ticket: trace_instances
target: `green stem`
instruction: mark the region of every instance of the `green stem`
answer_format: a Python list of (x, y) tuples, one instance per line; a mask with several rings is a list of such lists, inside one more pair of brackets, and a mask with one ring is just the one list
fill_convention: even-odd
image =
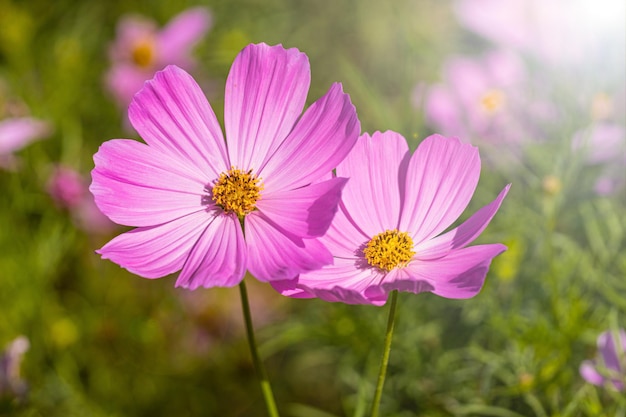
[(271, 417), (279, 417), (278, 411), (268, 377), (259, 355), (253, 328), (246, 286), (243, 279), (239, 285), (244, 319), (246, 327), (247, 337), (255, 369), (259, 379), (261, 388), (265, 401), (268, 414)]
[(371, 412), (371, 417), (378, 417), (381, 398), (386, 375), (387, 368), (391, 346), (392, 339), (395, 322), (395, 315), (398, 291), (394, 290), (391, 294), (391, 302), (390, 306), (384, 345), (384, 349), (382, 357), (378, 380)]

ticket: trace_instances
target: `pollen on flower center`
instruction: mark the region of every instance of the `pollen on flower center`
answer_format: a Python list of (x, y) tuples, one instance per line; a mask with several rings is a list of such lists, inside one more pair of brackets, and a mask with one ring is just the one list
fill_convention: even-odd
[(503, 92), (499, 90), (489, 90), (481, 97), (480, 101), (480, 105), (483, 110), (490, 114), (495, 113), (503, 107), (505, 103), (505, 96)]
[(132, 58), (134, 63), (140, 67), (145, 68), (150, 67), (153, 61), (154, 55), (154, 46), (152, 40), (144, 40), (137, 43), (132, 51)]
[(260, 193), (263, 188), (259, 178), (252, 174), (252, 170), (245, 172), (233, 167), (227, 173), (221, 173), (212, 189), (212, 198), (214, 202), (228, 213), (232, 212), (236, 213), (238, 217), (242, 217), (256, 209), (256, 203), (260, 197)]
[(363, 251), (365, 258), (370, 265), (374, 266), (386, 271), (390, 271), (397, 267), (405, 267), (415, 254), (413, 250), (413, 242), (410, 236), (406, 233), (393, 229), (378, 234), (371, 239)]

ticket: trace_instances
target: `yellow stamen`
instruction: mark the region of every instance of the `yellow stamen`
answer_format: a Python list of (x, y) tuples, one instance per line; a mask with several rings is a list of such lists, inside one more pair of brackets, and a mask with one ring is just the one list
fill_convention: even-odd
[(413, 242), (410, 236), (406, 233), (395, 230), (388, 230), (373, 237), (368, 243), (366, 247), (363, 251), (365, 258), (369, 264), (382, 270), (389, 271), (397, 267), (405, 267), (415, 254), (413, 250)]
[(226, 213), (235, 212), (240, 219), (250, 212), (256, 209), (256, 203), (260, 197), (260, 193), (263, 188), (259, 178), (252, 174), (252, 170), (245, 172), (233, 167), (226, 173), (221, 173), (218, 179), (212, 189), (212, 199), (216, 204), (224, 209)]
[(500, 110), (504, 106), (505, 102), (505, 96), (503, 92), (499, 90), (489, 90), (481, 97), (480, 101), (480, 105), (483, 110), (490, 114), (492, 114)]
[(144, 39), (135, 45), (132, 51), (132, 58), (135, 64), (143, 68), (147, 68), (151, 66), (153, 62), (154, 56), (154, 44), (152, 40), (148, 39)]

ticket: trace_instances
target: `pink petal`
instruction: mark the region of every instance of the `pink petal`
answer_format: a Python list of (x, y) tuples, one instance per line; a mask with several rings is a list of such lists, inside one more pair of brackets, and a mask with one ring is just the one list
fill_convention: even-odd
[(404, 175), (399, 174), (404, 172), (410, 155), (406, 141), (401, 135), (391, 131), (382, 133), (376, 132), (371, 137), (367, 134), (362, 135), (353, 149), (346, 159), (338, 165), (336, 171), (338, 176), (350, 178), (343, 192), (343, 203), (355, 222), (370, 238), (379, 233), (397, 228), (399, 221), (402, 182)]
[(115, 62), (126, 61), (132, 61), (133, 48), (136, 46), (137, 42), (154, 39), (157, 30), (157, 26), (155, 22), (138, 15), (128, 15), (121, 18), (116, 29), (116, 37), (114, 42), (109, 49), (109, 56), (111, 60)]
[(325, 266), (320, 269), (307, 273), (301, 274), (298, 280), (297, 287), (303, 290), (307, 293), (315, 296), (323, 300), (333, 302), (343, 302), (349, 304), (371, 304), (380, 305), (384, 304), (384, 300), (379, 300), (373, 301), (364, 295), (366, 289), (379, 283), (385, 276), (379, 273), (375, 269), (358, 265), (355, 260), (351, 260), (335, 259), (334, 265)]
[(388, 274), (382, 286), (386, 293), (396, 289), (413, 292), (430, 291), (437, 295), (447, 298), (470, 298), (476, 295), (481, 289), (492, 258), (506, 250), (506, 246), (499, 244), (490, 244), (469, 247), (453, 251), (446, 256), (437, 260), (427, 261), (415, 259), (400, 273)]
[(356, 142), (360, 131), (360, 124), (349, 96), (343, 92), (341, 84), (332, 85), (327, 93), (309, 107), (287, 138), (280, 146), (263, 167), (261, 173), (265, 180), (265, 184), (268, 189), (293, 189), (318, 180), (321, 175), (331, 172), (348, 154)]
[(258, 212), (253, 212), (245, 217), (245, 234), (248, 247), (248, 268), (251, 274), (261, 281), (285, 280), (294, 278), (300, 273), (317, 269), (324, 265), (332, 263), (332, 256), (324, 246), (316, 239), (301, 239), (281, 230)]
[(585, 360), (587, 361), (583, 361), (579, 369), (581, 376), (588, 382), (594, 385), (600, 386), (604, 384), (605, 378), (597, 372), (595, 363), (592, 361)]
[(487, 91), (499, 86), (493, 85), (493, 81), (489, 79), (487, 71), (482, 62), (478, 59), (462, 56), (458, 56), (447, 60), (445, 71), (446, 79), (450, 88), (463, 105), (466, 110), (472, 110), (476, 108), (482, 95)]
[(587, 163), (592, 164), (598, 164), (609, 163), (613, 161), (622, 161), (626, 160), (625, 146), (626, 144), (626, 129), (621, 125), (613, 123), (600, 123), (591, 126), (583, 130), (576, 132), (572, 140), (572, 149), (583, 152)]
[(468, 205), (477, 185), (480, 174), (480, 159), (476, 148), (455, 138), (448, 138), (438, 135), (432, 135), (423, 141), (412, 156), (408, 166), (404, 199), (399, 229), (412, 233), (413, 240), (416, 245), (439, 234), (457, 219)]
[(348, 179), (342, 178), (335, 178), (330, 180), (292, 190), (263, 194), (261, 199), (257, 203), (257, 207), (268, 219), (294, 235), (306, 238), (321, 237), (327, 230), (337, 210), (337, 206), (341, 197), (341, 191)]
[(206, 288), (215, 287), (231, 287), (241, 282), (246, 271), (246, 245), (240, 223), (236, 215), (228, 215), (222, 214), (216, 216), (212, 222), (206, 227), (189, 254), (177, 281), (176, 286), (193, 290), (201, 286)]
[(166, 154), (172, 154), (183, 160), (187, 160), (194, 164), (199, 171), (204, 173), (208, 180), (216, 178), (230, 168), (221, 129), (213, 111), (200, 88), (193, 78), (183, 70), (175, 66), (169, 66), (157, 73), (153, 79), (145, 83), (144, 87), (135, 97), (129, 108), (129, 117), (133, 126), (144, 140), (151, 146)]
[(289, 280), (271, 281), (270, 284), (276, 291), (282, 295), (292, 298), (315, 298), (315, 296), (309, 293), (304, 290), (297, 287), (298, 279), (297, 277)]
[(107, 235), (116, 230), (117, 226), (99, 210), (95, 203), (92, 195), (87, 194), (77, 207), (71, 213), (74, 222), (76, 226), (90, 234), (94, 234)]
[(188, 166), (176, 158), (137, 141), (117, 139), (105, 142), (94, 156), (95, 167), (91, 174), (93, 180), (90, 189), (100, 210), (112, 220), (117, 223), (130, 226), (151, 226), (165, 223), (193, 212), (206, 210), (206, 202), (202, 202), (205, 195), (204, 188), (207, 182), (194, 166)]
[(626, 369), (621, 370), (620, 357), (626, 357), (626, 333), (621, 329), (618, 333), (618, 339), (616, 339), (611, 331), (607, 331), (600, 334), (597, 340), (598, 349), (603, 359), (604, 364), (608, 368), (619, 372), (621, 371), (626, 372)]
[(158, 35), (158, 47), (161, 61), (165, 63), (179, 63), (179, 59), (184, 55), (189, 53), (189, 49), (202, 38), (212, 25), (212, 16), (208, 9), (203, 7), (195, 7), (182, 12), (171, 20)]
[(505, 187), (494, 201), (483, 207), (458, 227), (444, 234), (424, 242), (415, 248), (417, 258), (421, 260), (432, 260), (443, 256), (455, 249), (464, 247), (478, 237), (487, 226), (499, 208), (510, 187), (510, 184)]
[(416, 278), (414, 273), (407, 268), (398, 268), (389, 271), (379, 285), (370, 286), (364, 291), (364, 295), (374, 302), (384, 304), (386, 301), (390, 292), (396, 290), (403, 292), (410, 292), (416, 294), (424, 292), (432, 292), (435, 288), (431, 282), (422, 278)]
[(11, 118), (0, 121), (0, 155), (9, 154), (22, 148), (36, 140), (41, 139), (50, 133), (51, 129), (49, 123), (32, 118), (25, 117), (21, 118)]
[(439, 130), (448, 135), (463, 137), (467, 135), (467, 130), (462, 119), (460, 104), (457, 99), (445, 85), (436, 85), (431, 87), (426, 98), (425, 109), (427, 121)]
[(494, 87), (511, 87), (524, 81), (526, 77), (524, 65), (519, 55), (509, 50), (500, 49), (492, 51), (484, 55), (482, 59), (485, 70), (489, 75)]
[(152, 77), (152, 72), (128, 63), (121, 62), (116, 64), (106, 73), (106, 85), (113, 97), (117, 102), (119, 106), (126, 109), (136, 93), (140, 91), (146, 80)]
[(361, 256), (362, 246), (370, 241), (373, 236), (369, 236), (358, 227), (352, 217), (347, 213), (344, 205), (340, 204), (339, 209), (334, 218), (327, 232), (320, 240), (329, 250), (335, 258), (351, 259), (355, 260)]
[(310, 70), (307, 56), (296, 49), (284, 49), (282, 45), (272, 46), (259, 44), (248, 46), (242, 50), (233, 63), (226, 83), (224, 119), (231, 165), (243, 170), (260, 168), (265, 160), (276, 150), (292, 129), (303, 109), (310, 83)]
[(86, 184), (80, 173), (70, 167), (61, 165), (56, 165), (53, 169), (49, 176), (46, 189), (48, 193), (59, 207), (72, 210), (79, 206), (88, 194)]
[(97, 252), (105, 259), (109, 259), (131, 272), (146, 278), (159, 278), (180, 270), (193, 247), (214, 216), (204, 212), (197, 212), (158, 226), (138, 228), (122, 234), (113, 239)]

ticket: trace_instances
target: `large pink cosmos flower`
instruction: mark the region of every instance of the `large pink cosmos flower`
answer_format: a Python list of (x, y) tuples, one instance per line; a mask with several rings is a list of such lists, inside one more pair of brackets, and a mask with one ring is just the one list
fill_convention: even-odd
[(490, 244), (467, 247), (486, 227), (498, 209), (509, 188), (505, 187), (498, 197), (459, 226), (441, 235), (460, 215), (469, 203), (479, 179), (480, 161), (477, 149), (454, 138), (433, 135), (423, 141), (412, 156), (402, 135), (389, 132), (363, 135), (347, 158), (336, 167), (336, 175), (351, 177), (344, 190), (340, 208), (327, 233), (321, 240), (333, 252), (334, 264), (300, 275), (299, 279), (273, 283), (274, 288), (285, 295), (296, 297), (318, 297), (325, 300), (349, 303), (383, 305), (390, 291), (397, 290), (418, 293), (428, 291), (446, 298), (470, 298), (480, 291), (492, 258), (507, 249), (503, 244)]
[(138, 16), (126, 16), (121, 19), (117, 28), (117, 36), (110, 48), (109, 53), (112, 66), (106, 75), (106, 84), (113, 95), (120, 105), (125, 108), (140, 89), (145, 81), (153, 77), (155, 72), (169, 64), (177, 65), (190, 71), (195, 64), (191, 54), (191, 49), (209, 29), (212, 23), (211, 13), (206, 8), (197, 7), (185, 11), (176, 16), (160, 31), (154, 21)]
[(607, 331), (600, 334), (597, 340), (598, 352), (598, 358), (595, 360), (587, 360), (582, 363), (580, 367), (580, 374), (589, 383), (600, 386), (605, 385), (610, 385), (619, 391), (624, 391), (626, 388), (626, 331), (621, 329), (614, 335), (611, 331)]
[(180, 68), (170, 66), (158, 73), (135, 97), (129, 108), (129, 120), (148, 145), (132, 140), (117, 139), (105, 142), (96, 154), (91, 190), (101, 211), (116, 223), (138, 227), (115, 238), (97, 252), (141, 277), (156, 278), (181, 270), (176, 285), (189, 288), (237, 285), (248, 269), (260, 281), (292, 279), (302, 272), (316, 269), (332, 262), (332, 254), (316, 239), (325, 233), (336, 211), (345, 178), (328, 179), (327, 175), (349, 152), (358, 138), (360, 126), (354, 107), (339, 83), (335, 84), (301, 116), (310, 82), (308, 57), (296, 49), (259, 44), (246, 46), (235, 60), (226, 83), (224, 119), (227, 144), (211, 107), (196, 82)]

